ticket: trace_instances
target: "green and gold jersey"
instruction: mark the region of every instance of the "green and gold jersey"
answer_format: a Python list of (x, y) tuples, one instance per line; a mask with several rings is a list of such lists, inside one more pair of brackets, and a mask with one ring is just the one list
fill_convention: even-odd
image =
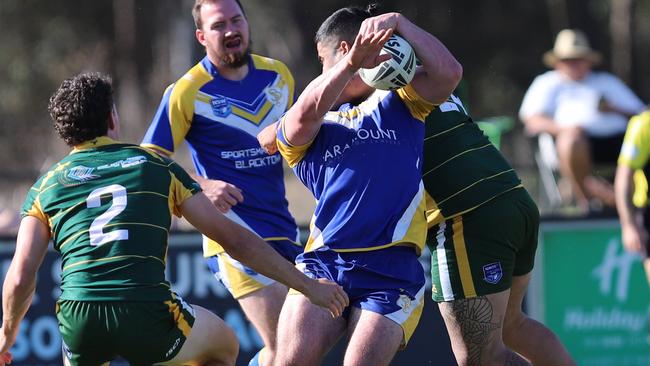
[(461, 100), (452, 94), (447, 101), (434, 109), (425, 120), (423, 179), (425, 189), (427, 193), (427, 220), (429, 227), (440, 223), (445, 220), (472, 210), (501, 194), (521, 186), (520, 181), (514, 170), (473, 121), (467, 112)]
[(62, 254), (62, 299), (84, 301), (156, 301), (169, 299), (171, 295), (170, 285), (165, 279), (165, 264), (171, 214), (181, 215), (178, 208), (185, 200), (200, 191), (200, 186), (177, 164), (139, 146), (119, 143), (107, 137), (101, 137), (78, 146), (37, 181), (28, 194), (22, 210), (22, 216), (35, 216), (49, 227), (54, 248)]

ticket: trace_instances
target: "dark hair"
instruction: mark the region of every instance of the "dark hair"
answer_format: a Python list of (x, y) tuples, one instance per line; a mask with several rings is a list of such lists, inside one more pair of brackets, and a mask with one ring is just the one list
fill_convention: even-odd
[[(202, 29), (202, 20), (200, 14), (201, 8), (203, 4), (209, 3), (213, 4), (221, 0), (196, 0), (192, 10), (192, 14), (196, 28), (197, 29)], [(245, 18), (246, 16), (245, 11), (240, 1), (241, 0), (235, 0), (235, 1), (241, 10)]]
[(342, 8), (336, 11), (323, 22), (316, 33), (314, 40), (315, 43), (334, 41), (339, 42), (344, 40), (350, 43), (354, 42), (354, 40), (358, 33), (361, 25), (364, 20), (373, 16), (377, 15), (378, 4), (371, 4), (364, 8), (357, 6), (353, 6)]
[(54, 123), (54, 128), (67, 145), (74, 146), (97, 137), (106, 135), (108, 131), (108, 122), (114, 103), (112, 82), (109, 77), (98, 73), (84, 73), (65, 80), (53, 95), (49, 98), (48, 110)]

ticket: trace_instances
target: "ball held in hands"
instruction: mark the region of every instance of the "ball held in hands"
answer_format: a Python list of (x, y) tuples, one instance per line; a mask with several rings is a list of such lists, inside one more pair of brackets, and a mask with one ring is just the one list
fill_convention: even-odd
[(416, 58), (414, 50), (408, 42), (403, 38), (395, 34), (393, 34), (383, 47), (380, 54), (390, 54), (392, 58), (381, 63), (377, 67), (370, 69), (359, 69), (359, 73), (362, 80), (368, 85), (374, 88), (384, 90), (389, 90), (398, 89), (407, 85), (414, 77), (416, 69)]

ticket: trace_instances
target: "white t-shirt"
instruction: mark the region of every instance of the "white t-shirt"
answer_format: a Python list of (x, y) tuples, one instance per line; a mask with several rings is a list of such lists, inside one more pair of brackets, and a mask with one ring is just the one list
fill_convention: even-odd
[(543, 114), (553, 119), (561, 126), (581, 126), (589, 135), (601, 137), (616, 135), (625, 131), (627, 123), (627, 118), (617, 113), (602, 113), (598, 108), (601, 98), (614, 107), (630, 114), (636, 114), (644, 110), (644, 104), (618, 77), (606, 72), (591, 72), (583, 80), (577, 81), (567, 79), (554, 69), (536, 77), (524, 97), (519, 113), (520, 118), (524, 119), (538, 114)]

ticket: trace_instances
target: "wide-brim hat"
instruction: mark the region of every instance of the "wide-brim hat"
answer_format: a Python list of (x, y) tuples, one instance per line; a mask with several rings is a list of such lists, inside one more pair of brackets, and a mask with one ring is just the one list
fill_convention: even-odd
[(591, 48), (588, 39), (582, 31), (575, 29), (564, 29), (558, 33), (553, 49), (543, 54), (543, 63), (550, 67), (554, 67), (558, 61), (566, 59), (583, 59), (588, 61), (595, 65), (600, 63), (602, 59), (601, 54)]

